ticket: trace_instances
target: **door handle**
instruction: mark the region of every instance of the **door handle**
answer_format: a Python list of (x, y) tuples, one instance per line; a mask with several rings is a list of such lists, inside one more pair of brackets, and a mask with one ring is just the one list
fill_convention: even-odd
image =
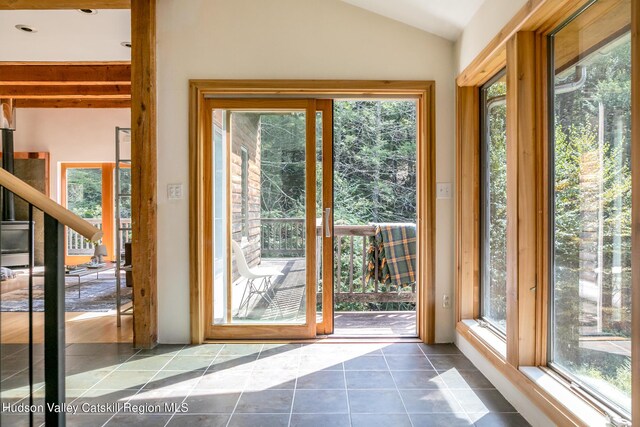
[(326, 208), (325, 211), (325, 237), (331, 237), (330, 217), (331, 212), (331, 208)]

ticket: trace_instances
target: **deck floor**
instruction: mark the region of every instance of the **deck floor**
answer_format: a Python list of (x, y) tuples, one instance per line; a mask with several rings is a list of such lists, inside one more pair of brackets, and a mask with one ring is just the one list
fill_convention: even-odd
[(336, 312), (334, 316), (334, 336), (417, 336), (416, 323), (416, 315), (415, 311), (379, 311), (377, 312)]
[[(305, 289), (306, 273), (304, 259), (299, 258), (288, 259), (263, 259), (260, 266), (280, 271), (281, 275), (273, 277), (270, 295), (271, 301), (264, 298), (255, 297), (252, 301), (248, 310), (244, 309), (238, 310), (246, 282), (243, 278), (234, 283), (234, 322), (239, 323), (269, 323), (273, 322), (282, 323), (305, 323)], [(335, 312), (334, 335), (354, 337), (359, 336), (416, 336), (416, 311), (384, 311), (362, 312)]]

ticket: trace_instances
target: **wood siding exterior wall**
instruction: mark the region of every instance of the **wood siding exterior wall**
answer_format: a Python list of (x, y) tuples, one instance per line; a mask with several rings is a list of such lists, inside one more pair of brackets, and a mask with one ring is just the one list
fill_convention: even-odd
[[(260, 118), (260, 114), (241, 113), (243, 114), (232, 114), (231, 119), (232, 150), (230, 154), (231, 162), (231, 185), (232, 239), (240, 244), (243, 249), (249, 267), (257, 266), (261, 260), (261, 193)], [(248, 154), (248, 182), (247, 197), (248, 233), (243, 236), (242, 209), (243, 204), (242, 185), (242, 154), (243, 148)], [(212, 121), (214, 130), (213, 137), (217, 128), (224, 135), (223, 111), (217, 108), (213, 112)], [(239, 275), (234, 257), (232, 261), (232, 281), (239, 280)], [(224, 141), (225, 147), (228, 148), (230, 141)]]

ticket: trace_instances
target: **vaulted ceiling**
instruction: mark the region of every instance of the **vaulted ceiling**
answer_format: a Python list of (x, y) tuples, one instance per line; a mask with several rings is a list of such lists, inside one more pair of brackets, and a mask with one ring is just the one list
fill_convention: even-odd
[(485, 0), (342, 0), (342, 1), (403, 23), (440, 36), (453, 41), (457, 40), (463, 29)]

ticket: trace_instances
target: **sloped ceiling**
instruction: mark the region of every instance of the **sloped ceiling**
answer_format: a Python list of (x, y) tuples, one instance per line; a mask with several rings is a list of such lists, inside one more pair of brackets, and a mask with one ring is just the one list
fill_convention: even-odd
[(463, 29), (485, 0), (341, 0), (347, 3), (434, 34), (453, 41), (457, 40)]

